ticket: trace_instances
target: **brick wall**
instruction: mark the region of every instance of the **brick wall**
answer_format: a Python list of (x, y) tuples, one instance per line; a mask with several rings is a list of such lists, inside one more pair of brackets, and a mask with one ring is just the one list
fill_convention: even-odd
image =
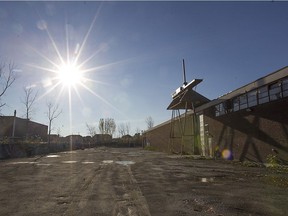
[(213, 143), (213, 148), (219, 147), (220, 153), (225, 149), (230, 150), (233, 155), (234, 159), (265, 162), (269, 154), (276, 154), (272, 149), (276, 150), (278, 153), (278, 157), (285, 161), (288, 161), (288, 99), (279, 101), (265, 104), (247, 110), (243, 110), (217, 117), (215, 117), (213, 108), (205, 111), (204, 114), (205, 124), (208, 124), (209, 129), (209, 133), (212, 137)]
[[(288, 98), (253, 107), (249, 110), (243, 110), (216, 117), (214, 108), (212, 107), (203, 112), (204, 116), (205, 132), (205, 138), (206, 152), (208, 143), (206, 138), (210, 137), (212, 141), (212, 154), (205, 155), (215, 156), (215, 151), (218, 147), (221, 154), (225, 150), (229, 150), (234, 159), (243, 161), (245, 160), (261, 162), (267, 162), (267, 155), (275, 155), (283, 161), (288, 163)], [(171, 124), (170, 120), (145, 132), (144, 137), (144, 145), (152, 145), (156, 150), (172, 153), (181, 153), (181, 134), (179, 131), (179, 123), (176, 122), (174, 126), (175, 130), (175, 137), (173, 145), (170, 138)], [(185, 133), (187, 135), (182, 141), (183, 153), (189, 153), (200, 154), (201, 150), (199, 144), (199, 138), (195, 139), (192, 124), (193, 119), (191, 114), (187, 117), (186, 127), (187, 131)], [(198, 125), (196, 129), (199, 130), (199, 122), (197, 122)], [(182, 117), (181, 121), (183, 125), (184, 120)]]
[[(144, 145), (149, 145), (156, 149), (160, 151), (171, 153), (184, 154), (194, 154), (199, 152), (199, 147), (197, 144), (197, 139), (200, 139), (194, 135), (198, 133), (194, 131), (193, 122), (193, 116), (190, 112), (190, 114), (186, 116), (186, 123), (185, 120), (184, 115), (181, 115), (181, 120), (179, 121), (178, 117), (172, 121), (170, 120), (163, 123), (145, 132), (144, 137)], [(181, 136), (182, 132), (184, 135), (183, 137)], [(185, 127), (185, 132), (184, 130)]]

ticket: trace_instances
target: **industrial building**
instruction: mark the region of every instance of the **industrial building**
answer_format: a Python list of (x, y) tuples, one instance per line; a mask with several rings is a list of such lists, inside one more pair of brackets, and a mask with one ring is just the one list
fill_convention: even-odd
[[(276, 154), (278, 159), (284, 162), (288, 162), (288, 67), (283, 68), (256, 80), (248, 84), (211, 101), (189, 88), (185, 93), (184, 89), (179, 91), (171, 103), (167, 108), (172, 110), (172, 115), (171, 119), (149, 130), (145, 134), (145, 145), (150, 145), (158, 150), (172, 153), (187, 154), (198, 154), (207, 157), (220, 157), (228, 159), (245, 160), (261, 162), (266, 162), (268, 157)], [(201, 80), (194, 80), (191, 84), (191, 86), (197, 85)]]
[(26, 138), (26, 137), (31, 140), (46, 141), (47, 141), (47, 138), (48, 126), (35, 122), (25, 119), (21, 118), (14, 116), (0, 116), (0, 139), (3, 140), (8, 138), (9, 139), (13, 138), (16, 142), (17, 139), (22, 140)]

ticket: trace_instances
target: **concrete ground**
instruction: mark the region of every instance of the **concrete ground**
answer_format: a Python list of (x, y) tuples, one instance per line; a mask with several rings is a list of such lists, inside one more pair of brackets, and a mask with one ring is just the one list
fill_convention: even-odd
[(134, 148), (108, 148), (102, 147), (100, 148), (72, 151), (31, 158), (20, 158), (0, 161), (0, 215), (82, 215), (111, 216), (137, 215), (146, 216), (150, 215), (161, 216), (210, 215), (226, 215), (230, 216), (237, 215), (288, 215), (288, 175), (286, 169), (272, 169), (257, 167), (248, 167), (235, 163), (211, 160), (198, 160), (171, 155)]

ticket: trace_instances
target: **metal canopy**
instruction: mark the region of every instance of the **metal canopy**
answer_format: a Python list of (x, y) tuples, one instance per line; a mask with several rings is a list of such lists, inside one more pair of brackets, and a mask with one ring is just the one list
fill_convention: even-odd
[(189, 84), (188, 82), (188, 85), (186, 81), (184, 81), (183, 86), (182, 86), (177, 89), (176, 89), (174, 93), (172, 93), (172, 97), (173, 99), (183, 92), (187, 89), (191, 89), (197, 85), (204, 80), (201, 79), (196, 79), (192, 80)]
[[(210, 101), (209, 99), (198, 93), (191, 89), (193, 88), (187, 85), (189, 87), (187, 88), (186, 88), (173, 97), (173, 100), (167, 108), (167, 110), (187, 109), (193, 109), (206, 103)], [(196, 86), (199, 82), (195, 85), (193, 86)]]
[[(188, 83), (186, 81), (185, 64), (183, 58), (183, 85), (176, 89), (172, 96), (172, 101), (166, 110), (172, 110), (170, 137), (169, 148), (171, 152), (174, 152), (174, 140), (181, 138), (181, 154), (183, 153), (183, 149), (185, 149), (185, 142), (188, 144), (186, 141), (189, 140), (189, 144), (192, 144), (192, 152), (194, 155), (195, 149), (194, 151), (195, 146), (199, 143), (198, 139), (199, 135), (198, 126), (198, 122), (197, 117), (195, 112), (195, 108), (204, 104), (210, 101), (210, 100), (193, 90), (193, 88), (203, 81), (202, 79), (195, 79)], [(187, 112), (188, 114), (188, 109), (193, 110), (194, 114), (188, 117)], [(180, 115), (180, 109), (184, 109), (185, 111), (184, 115)], [(187, 130), (186, 125), (192, 123), (191, 128)]]

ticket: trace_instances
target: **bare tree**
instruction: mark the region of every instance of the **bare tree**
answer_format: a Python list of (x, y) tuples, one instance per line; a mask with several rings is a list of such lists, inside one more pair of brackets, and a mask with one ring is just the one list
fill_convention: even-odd
[(140, 134), (141, 130), (137, 127), (135, 130), (135, 134)]
[(130, 135), (130, 130), (131, 126), (130, 128), (130, 123), (128, 122), (126, 122), (125, 127), (126, 135)]
[(99, 125), (98, 126), (99, 130), (102, 135), (105, 134), (105, 129), (104, 122), (105, 122), (103, 118), (102, 117), (99, 121)]
[(105, 121), (106, 128), (107, 134), (111, 135), (112, 137), (113, 135), (114, 134), (116, 129), (116, 125), (114, 119), (112, 118), (107, 118)]
[(1, 99), (2, 97), (10, 86), (13, 84), (16, 79), (16, 76), (14, 72), (15, 70), (16, 69), (14, 64), (13, 63), (9, 63), (8, 66), (4, 63), (1, 63), (0, 65), (0, 110), (6, 104), (2, 102), (1, 103)]
[(113, 118), (109, 118), (103, 119), (102, 117), (99, 121), (99, 125), (98, 126), (101, 134), (108, 134), (112, 136), (115, 132), (116, 128), (116, 126), (115, 122)]
[(146, 118), (147, 129), (149, 130), (150, 129), (154, 126), (154, 121), (152, 117), (150, 116)]
[(59, 138), (61, 135), (61, 128), (59, 126), (57, 129), (57, 134)]
[(24, 104), (25, 108), (26, 126), (26, 141), (28, 138), (28, 134), (29, 128), (28, 130), (29, 124), (29, 122), (28, 122), (31, 118), (31, 117), (33, 110), (33, 106), (35, 101), (38, 94), (38, 92), (34, 93), (32, 87), (28, 87), (23, 89), (25, 94), (24, 98), (20, 101)]
[(52, 129), (52, 124), (55, 119), (59, 117), (59, 116), (62, 112), (63, 111), (59, 110), (59, 104), (55, 105), (51, 102), (47, 102), (47, 106), (48, 110), (47, 115), (49, 121), (48, 138), (48, 144), (50, 144), (50, 137)]
[(118, 128), (118, 132), (121, 138), (122, 137), (125, 135), (125, 125), (126, 124), (122, 123), (120, 124), (119, 124), (117, 128)]
[(31, 116), (34, 110), (33, 111), (33, 106), (38, 95), (38, 91), (36, 92), (35, 93), (32, 87), (28, 87), (23, 89), (25, 94), (23, 99), (20, 101), (24, 104), (25, 108), (25, 116), (27, 120), (30, 120), (31, 118)]
[(124, 123), (122, 123), (118, 125), (118, 132), (122, 138), (124, 135), (129, 135), (130, 133), (130, 123), (128, 122)]
[(92, 125), (89, 125), (87, 122), (86, 125), (88, 132), (91, 137), (93, 137), (97, 134), (96, 127)]

